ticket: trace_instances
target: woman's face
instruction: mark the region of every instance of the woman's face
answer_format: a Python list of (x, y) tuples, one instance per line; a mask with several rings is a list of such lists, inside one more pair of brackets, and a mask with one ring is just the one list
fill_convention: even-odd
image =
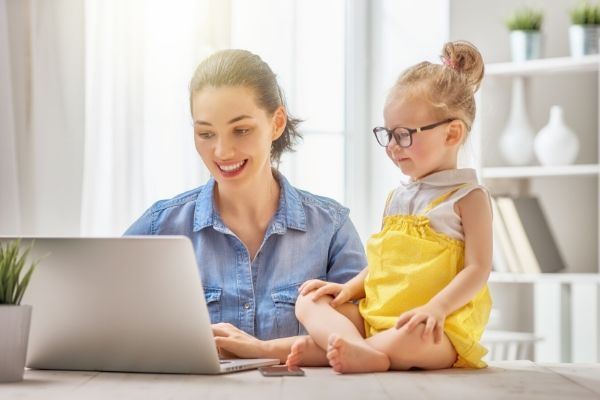
[(256, 103), (254, 91), (248, 87), (238, 86), (225, 86), (223, 87), (206, 87), (192, 95), (192, 113), (194, 125), (195, 146), (204, 163), (219, 184), (226, 185), (243, 185), (264, 177), (266, 173), (271, 173), (270, 152), (272, 142), (280, 136), (285, 128), (286, 118), (283, 106), (270, 115)]

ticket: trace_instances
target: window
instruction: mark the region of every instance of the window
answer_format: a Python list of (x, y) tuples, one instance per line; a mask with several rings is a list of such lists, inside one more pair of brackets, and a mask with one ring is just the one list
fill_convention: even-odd
[(280, 170), (297, 187), (345, 203), (345, 52), (345, 42), (344, 38), (346, 1), (342, 0), (264, 0), (254, 1), (234, 0), (232, 4), (231, 37), (231, 47), (247, 49), (261, 56), (273, 69), (286, 96), (288, 108), (292, 115), (305, 121), (299, 126), (305, 140), (297, 146), (297, 152), (283, 155)]

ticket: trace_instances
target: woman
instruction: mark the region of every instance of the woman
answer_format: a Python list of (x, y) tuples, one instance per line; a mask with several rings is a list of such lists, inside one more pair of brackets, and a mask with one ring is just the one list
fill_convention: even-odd
[(300, 283), (315, 278), (341, 283), (350, 279), (366, 265), (363, 247), (346, 209), (331, 199), (317, 196), (295, 188), (272, 166), (277, 165), (283, 152), (291, 150), (300, 136), (296, 129), (299, 121), (288, 116), (282, 93), (269, 66), (256, 55), (242, 50), (226, 50), (214, 54), (202, 62), (195, 71), (190, 87), (190, 104), (194, 127), (195, 147), (213, 177), (204, 185), (168, 200), (158, 201), (127, 230), (126, 235), (186, 235), (192, 240), (217, 343), (222, 355), (244, 357), (277, 357), (284, 363), (296, 336), (305, 333), (294, 314), (294, 307)]

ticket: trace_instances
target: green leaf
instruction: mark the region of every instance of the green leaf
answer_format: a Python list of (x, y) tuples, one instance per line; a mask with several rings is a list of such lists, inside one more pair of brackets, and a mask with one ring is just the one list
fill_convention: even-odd
[(579, 2), (576, 6), (571, 9), (570, 10), (571, 23), (574, 25), (600, 25), (600, 6), (598, 3), (594, 4), (590, 4), (589, 2), (584, 0)]
[(33, 246), (33, 241), (22, 252), (20, 239), (0, 244), (0, 304), (19, 304), (30, 281), (32, 275), (39, 260), (31, 264), (26, 268), (30, 252)]
[(505, 23), (507, 27), (510, 31), (520, 30), (525, 31), (537, 31), (541, 30), (543, 19), (543, 12), (539, 10), (528, 7), (524, 7), (514, 11), (513, 14), (506, 19)]

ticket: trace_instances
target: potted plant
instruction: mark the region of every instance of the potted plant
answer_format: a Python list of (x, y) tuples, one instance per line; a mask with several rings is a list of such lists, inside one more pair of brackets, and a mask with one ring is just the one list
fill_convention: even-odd
[(0, 382), (15, 382), (23, 379), (32, 308), (28, 305), (20, 305), (21, 301), (37, 262), (31, 264), (26, 268), (27, 258), (32, 245), (28, 246), (23, 252), (19, 240), (4, 242), (0, 242)]
[(526, 7), (515, 10), (506, 20), (505, 23), (510, 32), (510, 37), (512, 61), (518, 62), (527, 60), (540, 58), (542, 55), (542, 39), (541, 28), (543, 20), (543, 11)]
[(598, 53), (598, 42), (600, 35), (600, 5), (596, 4), (594, 5), (590, 4), (586, 1), (581, 1), (575, 7), (570, 10), (571, 25), (569, 29), (569, 36), (571, 56), (577, 57), (585, 55)]

